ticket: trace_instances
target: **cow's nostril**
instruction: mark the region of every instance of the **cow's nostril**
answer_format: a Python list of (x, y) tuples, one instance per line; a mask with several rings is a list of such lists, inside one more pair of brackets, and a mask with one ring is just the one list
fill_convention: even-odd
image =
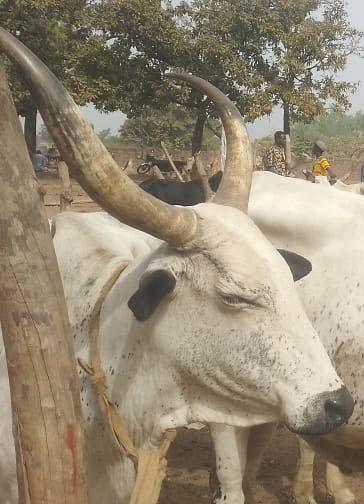
[(328, 399), (325, 403), (324, 407), (326, 412), (330, 419), (336, 418), (339, 417), (346, 417), (347, 413), (345, 405), (341, 402), (333, 399)]

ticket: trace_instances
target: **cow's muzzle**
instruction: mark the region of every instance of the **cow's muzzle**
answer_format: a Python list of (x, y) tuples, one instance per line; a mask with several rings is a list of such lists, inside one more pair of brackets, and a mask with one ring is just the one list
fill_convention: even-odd
[(291, 431), (303, 435), (318, 435), (330, 433), (335, 430), (348, 421), (353, 412), (354, 406), (354, 402), (346, 387), (343, 387), (335, 391), (321, 393), (311, 399), (306, 406), (303, 412), (301, 419), (297, 422), (297, 426), (287, 426)]

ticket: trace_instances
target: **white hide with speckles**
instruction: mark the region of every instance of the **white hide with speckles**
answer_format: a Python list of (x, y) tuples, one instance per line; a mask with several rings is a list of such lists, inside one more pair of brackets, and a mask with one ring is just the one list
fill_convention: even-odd
[[(312, 262), (313, 270), (310, 275), (298, 283), (298, 290), (307, 312), (337, 370), (355, 401), (354, 413), (349, 420), (349, 428), (343, 428), (339, 434), (331, 434), (329, 439), (344, 446), (364, 448), (364, 268), (363, 263), (364, 241), (364, 203), (361, 197), (361, 184), (347, 186), (339, 182), (333, 186), (316, 186), (298, 181), (286, 181), (274, 176), (261, 176), (255, 174), (249, 209), (254, 220), (276, 246), (286, 246), (297, 253), (301, 253)], [(343, 483), (343, 479), (339, 472), (329, 465), (328, 473), (333, 481), (337, 479), (337, 484), (331, 484), (337, 502), (354, 502), (353, 496)], [(294, 205), (298, 211), (287, 211), (283, 217), (284, 208), (292, 208)], [(280, 205), (274, 205), (275, 195), (279, 193)], [(342, 494), (349, 496), (348, 500), (342, 500)], [(272, 220), (280, 224), (272, 227)], [(333, 187), (342, 191), (332, 191)], [(267, 212), (267, 207), (274, 210)]]
[(356, 401), (354, 412), (349, 421), (349, 425), (363, 429), (363, 447), (364, 445), (364, 316), (364, 200), (356, 195), (339, 191), (333, 191), (328, 187), (308, 183), (302, 180), (285, 178), (266, 173), (255, 172), (253, 177), (253, 181), (249, 207), (249, 214), (267, 237), (278, 248), (286, 248), (304, 256), (312, 262), (312, 272), (296, 284), (307, 314), (320, 337), (340, 376)]
[[(364, 200), (357, 195), (335, 190), (329, 184), (315, 185), (302, 180), (283, 177), (265, 172), (254, 172), (248, 212), (258, 226), (277, 248), (284, 248), (302, 255), (312, 262), (312, 273), (295, 284), (310, 320), (317, 331), (337, 370), (355, 401), (354, 413), (349, 420), (350, 430), (344, 427), (337, 433), (329, 434), (331, 440), (350, 447), (364, 448), (364, 264), (362, 259), (364, 251)], [(235, 504), (236, 480), (244, 475), (239, 457), (229, 461), (222, 453), (220, 458), (219, 445), (241, 443), (241, 447), (230, 448), (233, 454), (247, 449), (233, 428), (228, 428), (213, 436), (217, 452), (218, 466), (228, 466), (229, 478), (224, 478), (224, 473), (219, 473), (220, 482), (226, 497), (225, 504)], [(307, 490), (307, 502), (313, 497)], [(306, 481), (306, 485), (312, 488), (312, 481)]]
[(346, 184), (340, 180), (336, 180), (335, 184), (331, 185), (326, 176), (322, 176), (318, 175), (320, 176), (315, 176), (315, 183), (318, 184), (330, 187), (330, 188), (354, 194), (361, 195), (364, 193), (364, 183)]
[[(77, 356), (89, 361), (88, 322), (90, 314), (102, 287), (115, 269), (126, 260), (132, 261), (106, 297), (101, 313), (99, 348), (111, 398), (117, 404), (135, 444), (145, 448), (157, 446), (165, 429), (198, 421), (246, 427), (282, 419), (291, 429), (300, 429), (321, 415), (325, 404), (314, 402), (318, 394), (341, 389), (342, 383), (334, 371), (320, 341), (309, 322), (298, 299), (290, 271), (282, 258), (247, 216), (235, 209), (209, 203), (193, 207), (200, 217), (201, 237), (186, 250), (178, 252), (163, 244), (152, 253), (147, 251), (157, 246), (155, 240), (137, 232), (127, 233), (127, 229), (103, 214), (96, 217), (80, 214), (62, 214), (56, 217), (54, 242), (67, 300)], [(87, 378), (80, 370), (82, 411), (85, 419), (90, 503), (128, 501), (134, 477), (132, 464), (127, 460), (121, 460), (100, 417), (94, 396)], [(127, 306), (128, 299), (137, 289), (143, 272), (165, 267), (175, 275), (177, 281), (175, 291), (161, 302), (153, 315), (145, 322), (138, 322)], [(223, 301), (237, 295), (243, 300), (238, 306), (227, 306)], [(132, 252), (128, 237), (139, 246)]]

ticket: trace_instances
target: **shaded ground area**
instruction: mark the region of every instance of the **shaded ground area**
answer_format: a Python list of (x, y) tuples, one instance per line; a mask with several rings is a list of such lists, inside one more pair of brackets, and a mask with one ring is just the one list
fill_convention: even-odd
[[(59, 213), (59, 209), (61, 186), (57, 174), (53, 173), (49, 173), (41, 174), (37, 173), (37, 177), (39, 184), (46, 192), (44, 199), (48, 217), (52, 217), (58, 213)], [(96, 204), (90, 198), (82, 189), (75, 180), (71, 180), (72, 188), (72, 195), (74, 199), (72, 206), (72, 211), (81, 212), (90, 212), (99, 211), (102, 209)]]
[[(168, 475), (164, 484), (159, 504), (210, 504), (209, 478), (209, 471), (214, 461), (214, 454), (209, 433), (206, 429), (196, 431), (181, 429), (176, 440), (170, 449)], [(256, 504), (295, 504), (291, 491), (297, 460), (297, 448), (295, 436), (282, 428), (277, 433), (264, 458), (258, 477), (255, 493)], [(322, 460), (317, 459), (315, 466), (315, 471), (317, 480), (316, 489), (317, 504), (333, 504), (333, 500), (327, 495), (324, 481)], [(347, 477), (348, 486), (356, 496), (357, 504), (364, 504), (364, 474)]]
[[(207, 429), (196, 431), (181, 429), (169, 452), (169, 466), (166, 481), (164, 482), (159, 504), (210, 504), (209, 472), (214, 462), (214, 455), (209, 434)], [(294, 500), (291, 493), (291, 489), (297, 460), (297, 448), (294, 436), (284, 430), (280, 430), (273, 440), (270, 448), (266, 454), (259, 474), (255, 494), (256, 504), (293, 504)], [(48, 217), (55, 215), (59, 212), (59, 200), (60, 186), (57, 175), (49, 173), (38, 176), (39, 183), (47, 192), (45, 199)], [(84, 192), (76, 182), (72, 179), (72, 192), (74, 199), (72, 211), (89, 212), (101, 210)], [(332, 504), (333, 500), (326, 495), (324, 480), (322, 476), (322, 464), (318, 463), (316, 469), (317, 477), (316, 496), (318, 504)], [(364, 504), (364, 474), (347, 477), (350, 489), (356, 494), (357, 504)]]

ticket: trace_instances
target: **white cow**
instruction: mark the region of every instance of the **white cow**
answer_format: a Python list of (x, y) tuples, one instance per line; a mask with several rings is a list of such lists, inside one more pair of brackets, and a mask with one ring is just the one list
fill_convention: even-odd
[[(282, 258), (245, 213), (248, 204), (252, 167), (251, 146), (239, 112), (221, 92), (201, 79), (188, 75), (177, 76), (202, 91), (214, 101), (227, 133), (227, 158), (224, 177), (213, 203), (203, 204), (190, 209), (172, 207), (144, 193), (121, 172), (90, 126), (85, 122), (73, 101), (51, 73), (36, 57), (12, 36), (0, 28), (0, 45), (26, 79), (45, 122), (63, 157), (86, 190), (118, 219), (150, 233), (166, 242), (153, 252), (126, 267), (103, 302), (100, 316), (99, 343), (102, 364), (107, 374), (110, 397), (117, 406), (135, 446), (145, 449), (159, 447), (165, 430), (197, 421), (230, 425), (241, 428), (282, 420), (292, 431), (308, 434), (331, 432), (349, 418), (353, 408), (352, 399), (334, 369), (296, 294), (291, 272)], [(89, 328), (90, 314), (105, 284), (126, 262), (121, 246), (119, 251), (115, 239), (91, 240), (88, 231), (63, 216), (56, 220), (54, 241), (73, 329), (76, 354), (89, 361)], [(129, 459), (120, 457), (106, 431), (88, 380), (82, 376), (81, 401), (86, 433), (89, 492), (90, 503), (128, 502), (135, 477), (134, 466)], [(244, 503), (241, 487), (233, 490), (229, 503)], [(227, 502), (224, 492), (220, 492), (215, 502)], [(294, 274), (297, 270), (288, 254)], [(79, 242), (71, 239), (81, 234)], [(299, 267), (308, 263), (298, 260)]]
[[(364, 226), (364, 201), (357, 195), (339, 191), (333, 193), (330, 187), (322, 187), (258, 173), (254, 178), (250, 202), (250, 214), (258, 225), (277, 247), (285, 245), (309, 258), (313, 266), (313, 272), (299, 283), (299, 293), (307, 312), (337, 369), (339, 374), (351, 392), (356, 402), (354, 414), (347, 427), (338, 436), (329, 436), (340, 445), (364, 449), (364, 342), (362, 335), (364, 324), (364, 269), (362, 265)], [(342, 484), (342, 478), (334, 467), (328, 465), (328, 485), (336, 497), (336, 504), (352, 504), (356, 500)], [(304, 453), (305, 460), (296, 479), (296, 492), (298, 503), (314, 502), (312, 480), (307, 487), (306, 471), (308, 454), (306, 449)], [(275, 194), (279, 194), (280, 205), (271, 206), (276, 200)]]
[[(286, 247), (307, 257), (312, 262), (312, 273), (298, 282), (298, 292), (308, 314), (339, 374), (355, 399), (354, 413), (346, 427), (318, 442), (325, 450), (328, 457), (349, 466), (360, 467), (360, 459), (364, 468), (364, 341), (362, 336), (364, 328), (364, 268), (362, 259), (364, 247), (364, 201), (356, 195), (332, 190), (331, 186), (308, 184), (302, 180), (286, 178), (264, 172), (254, 173), (249, 205), (249, 214), (264, 233), (278, 247)], [(266, 427), (248, 431), (226, 427), (215, 434), (215, 445), (222, 448), (216, 454), (226, 471), (219, 474), (221, 485), (233, 492), (243, 476), (239, 454), (250, 448), (248, 458), (248, 478), (253, 476), (258, 465), (264, 448), (275, 426), (267, 425)], [(312, 465), (314, 452), (301, 441), (302, 460), (295, 484), (297, 504), (314, 504), (312, 477)], [(329, 488), (336, 498), (336, 504), (354, 504), (355, 498), (345, 486), (342, 475), (336, 467), (329, 463), (327, 472)]]
[(346, 184), (340, 180), (337, 180), (332, 186), (329, 182), (326, 176), (315, 176), (315, 183), (318, 184), (327, 186), (338, 190), (355, 194), (362, 195), (364, 194), (364, 183)]

